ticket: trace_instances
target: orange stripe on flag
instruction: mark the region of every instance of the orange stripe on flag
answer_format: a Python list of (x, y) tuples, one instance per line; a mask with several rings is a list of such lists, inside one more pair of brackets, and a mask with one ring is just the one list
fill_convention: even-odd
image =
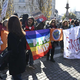
[(50, 45), (48, 49), (48, 50), (47, 50), (44, 52), (39, 53), (35, 51), (33, 53), (32, 51), (33, 57), (34, 60), (41, 58), (39, 57), (42, 57), (47, 54), (50, 48), (51, 50), (52, 46)]
[[(41, 50), (32, 51), (32, 55), (34, 56), (44, 52), (44, 50), (43, 49), (39, 49)], [(51, 42), (50, 41), (48, 50), (52, 48)]]
[(47, 54), (49, 50), (45, 51), (47, 52), (43, 52), (37, 55), (34, 55), (33, 58), (35, 60), (40, 58), (41, 57), (42, 57)]

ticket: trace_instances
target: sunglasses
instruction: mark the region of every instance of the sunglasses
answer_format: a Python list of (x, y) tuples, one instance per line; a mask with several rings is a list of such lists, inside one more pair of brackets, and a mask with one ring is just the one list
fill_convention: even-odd
[(56, 22), (51, 22), (54, 23)]

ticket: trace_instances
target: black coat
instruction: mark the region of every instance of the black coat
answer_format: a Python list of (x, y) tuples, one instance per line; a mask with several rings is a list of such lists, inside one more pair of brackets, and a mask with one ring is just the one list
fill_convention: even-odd
[(50, 26), (52, 25), (48, 26), (47, 25), (46, 29), (53, 28), (57, 28), (57, 26)]
[(8, 36), (8, 50), (12, 52), (10, 53), (9, 58), (9, 73), (12, 75), (16, 75), (21, 73), (25, 71), (26, 65), (26, 59), (25, 55), (26, 45), (26, 41), (25, 36), (22, 38), (21, 39), (16, 35), (12, 33), (9, 33)]
[(40, 23), (36, 26), (35, 30), (39, 30), (44, 29), (44, 25), (46, 25), (42, 22)]

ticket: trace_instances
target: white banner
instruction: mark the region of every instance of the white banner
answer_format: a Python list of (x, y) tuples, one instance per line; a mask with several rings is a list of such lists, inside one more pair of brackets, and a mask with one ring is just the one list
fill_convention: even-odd
[(72, 28), (64, 30), (63, 29), (63, 33), (64, 41), (63, 39), (64, 43), (64, 58), (71, 59), (80, 59), (80, 26)]
[(7, 6), (8, 8), (8, 1), (10, 0), (5, 0), (3, 4), (2, 10), (1, 14), (0, 21), (6, 16)]

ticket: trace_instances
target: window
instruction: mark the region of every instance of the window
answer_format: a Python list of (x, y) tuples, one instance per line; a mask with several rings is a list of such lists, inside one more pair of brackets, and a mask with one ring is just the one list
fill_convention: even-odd
[(19, 2), (25, 2), (25, 0), (19, 0)]

